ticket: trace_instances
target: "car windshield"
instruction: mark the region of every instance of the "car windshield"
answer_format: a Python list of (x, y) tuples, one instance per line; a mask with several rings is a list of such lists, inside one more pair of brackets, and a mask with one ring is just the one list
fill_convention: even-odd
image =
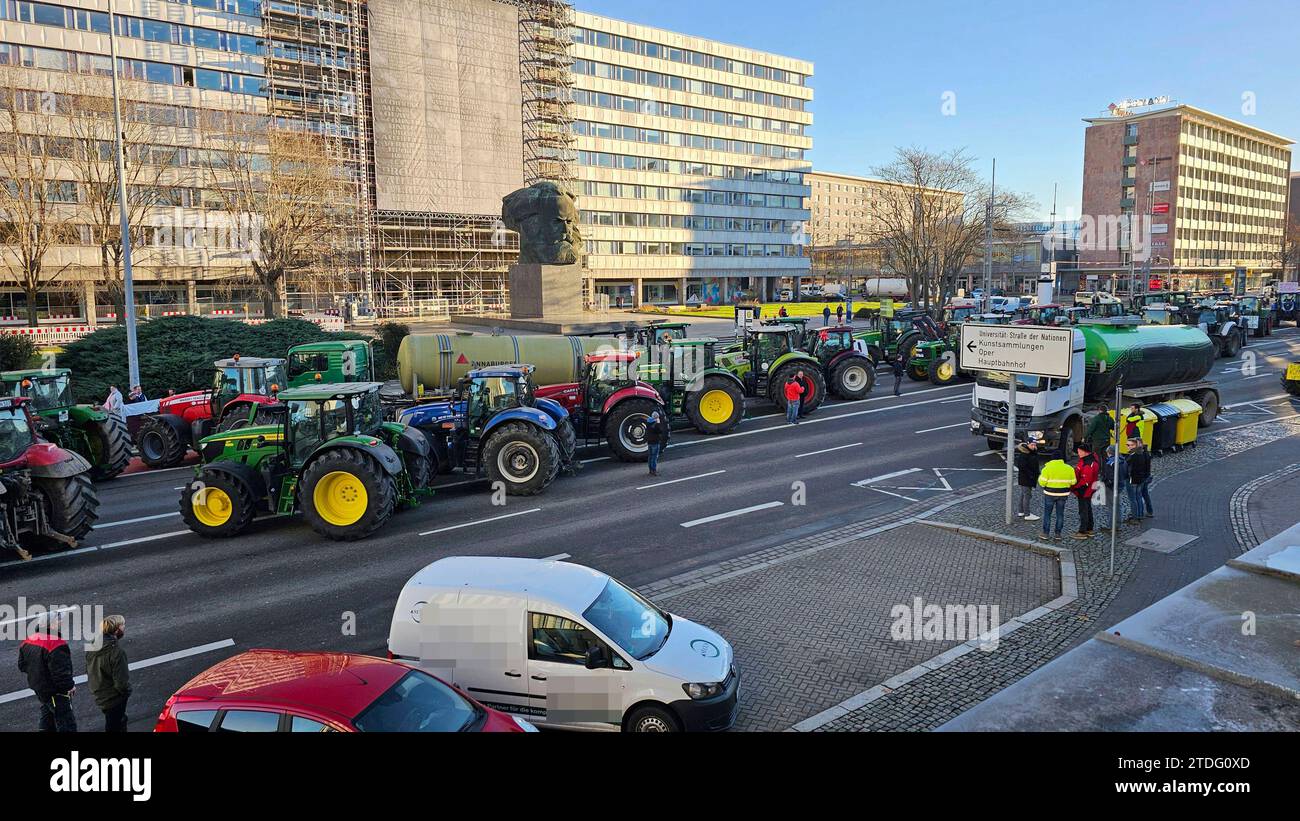
[[(1037, 376), (1016, 375), (1017, 391), (1037, 392), (1045, 388), (1050, 389), (1052, 380), (1046, 380)], [(980, 372), (976, 382), (982, 386), (1006, 389), (1009, 384), (1009, 376), (1006, 372), (992, 371)]]
[(354, 727), (363, 732), (458, 732), (470, 730), (480, 722), (482, 711), (451, 688), (432, 676), (412, 670), (398, 681), (353, 720)]
[(32, 435), (25, 413), (19, 409), (0, 410), (0, 463), (6, 463), (15, 459), (23, 453), (32, 443)]
[(36, 411), (67, 407), (73, 404), (70, 393), (70, 378), (67, 374), (55, 377), (41, 377), (29, 379), (30, 387), (23, 390), (23, 395), (30, 397), (33, 406)]
[(583, 612), (584, 618), (627, 653), (639, 660), (650, 657), (660, 649), (667, 640), (671, 627), (670, 617), (633, 591), (610, 578), (598, 598)]
[(293, 377), (312, 372), (324, 372), (329, 370), (329, 361), (328, 354), (324, 352), (300, 351), (290, 355), (288, 363), (288, 374)]

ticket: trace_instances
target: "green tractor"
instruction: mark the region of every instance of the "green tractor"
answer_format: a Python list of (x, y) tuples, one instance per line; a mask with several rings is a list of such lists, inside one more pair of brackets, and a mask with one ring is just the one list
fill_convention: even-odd
[[(414, 507), (429, 491), (427, 486), (433, 474), (429, 443), (421, 433), (402, 424), (383, 421), (378, 383), (353, 382), (304, 386), (279, 392), (276, 404), (249, 408), (249, 425), (205, 436), (198, 444), (202, 461), (194, 478), (182, 490), (178, 506), (185, 523), (198, 535), (214, 538), (233, 537), (244, 531), (257, 514), (289, 515), (301, 512), (314, 531), (332, 540), (351, 541), (367, 537), (385, 524), (399, 506)], [(273, 421), (259, 424), (256, 415), (269, 413)]]
[(85, 458), (91, 465), (90, 476), (92, 480), (107, 480), (118, 476), (127, 466), (131, 458), (132, 441), (122, 416), (88, 405), (74, 403), (70, 386), (70, 369), (54, 369), (15, 371), (0, 373), (5, 396), (25, 396), (36, 418), (37, 433), (40, 437)]
[(714, 435), (727, 433), (740, 423), (744, 415), (745, 388), (741, 380), (732, 372), (719, 364), (719, 355), (716, 350), (717, 339), (699, 337), (676, 340), (650, 349), (646, 352), (647, 363), (638, 367), (638, 379), (651, 384), (660, 395), (673, 421), (683, 417), (700, 433)]
[(782, 387), (800, 371), (804, 372), (806, 389), (800, 408), (800, 416), (813, 413), (826, 398), (827, 386), (821, 363), (813, 356), (798, 348), (795, 327), (785, 326), (752, 326), (745, 329), (740, 350), (728, 350), (717, 356), (718, 365), (740, 379), (746, 396), (766, 398), (784, 411), (787, 403)]
[(628, 326), (625, 332), (625, 337), (630, 344), (644, 348), (665, 344), (686, 338), (690, 323), (677, 322), (658, 320), (643, 326)]

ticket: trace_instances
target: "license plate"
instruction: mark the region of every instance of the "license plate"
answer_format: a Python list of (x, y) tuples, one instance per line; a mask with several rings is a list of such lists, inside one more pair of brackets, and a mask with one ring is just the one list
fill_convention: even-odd
[(58, 418), (60, 422), (67, 422), (69, 418), (69, 412), (65, 410), (59, 412)]
[(1288, 380), (1300, 380), (1300, 364), (1291, 364), (1287, 366), (1286, 379)]
[(993, 429), (995, 433), (1005, 434), (1008, 432), (1007, 428), (1001, 427), (996, 427)]

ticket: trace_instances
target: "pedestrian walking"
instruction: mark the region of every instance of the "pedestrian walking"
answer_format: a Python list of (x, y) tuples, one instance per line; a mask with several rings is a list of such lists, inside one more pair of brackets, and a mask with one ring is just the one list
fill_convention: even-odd
[(893, 392), (894, 396), (901, 396), (901, 384), (906, 371), (906, 367), (900, 352), (892, 359), (888, 361), (892, 369), (894, 377), (894, 387)]
[(828, 304), (823, 309), (822, 313), (823, 317), (823, 321), (824, 327), (829, 326), (829, 319), (831, 315), (831, 311)]
[(1014, 464), (1017, 474), (1017, 516), (1027, 521), (1038, 521), (1040, 517), (1032, 514), (1030, 509), (1034, 490), (1037, 486), (1041, 470), (1037, 449), (1037, 442), (1022, 442), (1017, 446)]
[(28, 686), (35, 694), (39, 704), (38, 728), (40, 732), (76, 732), (77, 728), (71, 702), (75, 689), (70, 650), (66, 641), (60, 636), (61, 618), (52, 612), (39, 620), (34, 630), (19, 646), (18, 670), (26, 674)]
[(119, 389), (114, 385), (110, 385), (109, 392), (102, 406), (104, 410), (121, 416), (123, 413), (124, 402), (123, 397)]
[(1095, 533), (1093, 512), (1091, 500), (1099, 485), (1100, 464), (1088, 445), (1080, 443), (1076, 447), (1078, 458), (1078, 463), (1075, 468), (1076, 482), (1071, 491), (1078, 501), (1080, 524), (1078, 532), (1074, 534), (1074, 539), (1090, 539)]
[(1097, 405), (1095, 414), (1090, 421), (1085, 433), (1085, 438), (1094, 452), (1102, 452), (1110, 443), (1115, 426), (1115, 422), (1109, 412), (1109, 407), (1106, 402), (1102, 402)]
[(127, 656), (120, 643), (125, 634), (125, 618), (120, 615), (111, 615), (103, 619), (101, 626), (101, 647), (86, 653), (86, 661), (88, 684), (97, 706), (105, 714), (105, 733), (125, 732), (127, 727), (126, 707), (131, 691)]
[(844, 318), (844, 307), (842, 304), (838, 304), (836, 309), (837, 325), (842, 325)]
[(1149, 492), (1152, 468), (1152, 455), (1140, 439), (1134, 439), (1129, 442), (1128, 466), (1129, 470), (1129, 483), (1127, 489), (1130, 505), (1130, 521), (1135, 523), (1144, 518), (1154, 518), (1154, 513)]
[(786, 419), (788, 424), (797, 425), (802, 396), (805, 392), (804, 382), (805, 376), (801, 369), (795, 376), (787, 381), (783, 387), (784, 395), (786, 399)]
[[(1110, 444), (1105, 451), (1106, 457), (1105, 462), (1101, 470), (1101, 479), (1106, 488), (1107, 503), (1117, 505), (1119, 513), (1118, 519), (1122, 521), (1129, 521), (1123, 515), (1120, 493), (1122, 489), (1126, 497), (1129, 481), (1129, 466), (1127, 458), (1122, 454), (1118, 453), (1116, 446)], [(1116, 466), (1118, 462), (1118, 485), (1115, 481)]]
[(648, 463), (649, 475), (658, 476), (657, 468), (660, 455), (667, 447), (671, 432), (666, 415), (656, 410), (649, 417), (646, 424), (646, 436), (649, 458)]
[[(1071, 493), (1071, 489), (1076, 482), (1076, 474), (1073, 468), (1061, 458), (1051, 460), (1041, 469), (1037, 484), (1043, 489), (1044, 505), (1042, 539), (1047, 540), (1051, 538), (1057, 541), (1061, 539), (1064, 526), (1066, 503)], [(1053, 518), (1055, 518), (1054, 534), (1050, 532), (1053, 528)]]

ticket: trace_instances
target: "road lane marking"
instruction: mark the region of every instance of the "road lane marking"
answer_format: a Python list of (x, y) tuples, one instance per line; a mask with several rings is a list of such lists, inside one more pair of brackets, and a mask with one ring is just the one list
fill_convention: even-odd
[(911, 468), (855, 482), (850, 484), (859, 487), (866, 487), (871, 484), (893, 478), (921, 471), (921, 468)]
[(860, 446), (864, 443), (859, 442), (846, 445), (797, 455), (793, 458), (802, 458), (808, 456), (813, 456)]
[(117, 479), (125, 479), (143, 476), (154, 475), (166, 472), (185, 469), (193, 470), (196, 464), (188, 464), (174, 467), (158, 469), (147, 469), (126, 474), (120, 474)]
[(558, 561), (566, 559), (571, 557), (571, 554), (567, 553), (560, 553), (551, 556), (545, 557), (540, 560), (545, 561)]
[(778, 501), (753, 506), (686, 522), (679, 524), (684, 528), (691, 528), (697, 526), (727, 519), (771, 508), (783, 506), (785, 503)]
[(94, 527), (96, 530), (126, 525), (172, 517), (182, 515), (178, 512), (165, 513), (106, 523), (97, 523)]
[(718, 470), (712, 472), (676, 479), (666, 481), (644, 486), (637, 487), (636, 490), (645, 490), (697, 479), (718, 475), (726, 472), (726, 470)]
[(921, 434), (961, 427), (966, 427), (970, 425), (969, 421), (965, 421), (956, 424), (933, 428), (915, 431), (914, 434)]
[(920, 500), (900, 494), (878, 488), (872, 487), (867, 489), (913, 502), (918, 502)]
[(1001, 452), (999, 449), (998, 451), (992, 450), (987, 450), (979, 452), (972, 454), (977, 457), (990, 455)]
[(542, 508), (535, 508), (527, 510), (521, 511), (480, 520), (473, 521), (419, 533), (420, 536), (426, 536), (473, 526), (485, 524), (532, 513), (539, 512)]
[[(0, 621), (0, 626), (4, 626), (19, 623), (23, 623), (47, 615), (47, 611), (43, 610), (37, 615), (27, 616)], [(54, 614), (59, 614), (79, 609), (74, 606), (69, 606), (50, 611)]]
[(0, 568), (12, 566), (29, 565), (33, 563), (115, 548), (135, 544), (153, 541), (191, 533), (191, 530), (184, 530), (133, 539), (119, 541), (103, 545), (91, 546), (36, 556), (29, 560), (14, 560), (0, 563)]
[(1244, 377), (1243, 381), (1260, 378), (1271, 377), (1275, 377), (1278, 375), (1274, 372), (1269, 372), (1267, 373), (1259, 374), (1252, 376)]
[[(134, 671), (234, 646), (234, 639), (228, 639), (223, 640), (135, 662), (129, 664), (127, 669)], [(36, 694), (30, 688), (5, 694), (0, 696), (0, 704), (8, 703), (32, 697)], [(79, 685), (85, 684), (88, 680), (85, 674), (74, 677), (74, 684)]]

